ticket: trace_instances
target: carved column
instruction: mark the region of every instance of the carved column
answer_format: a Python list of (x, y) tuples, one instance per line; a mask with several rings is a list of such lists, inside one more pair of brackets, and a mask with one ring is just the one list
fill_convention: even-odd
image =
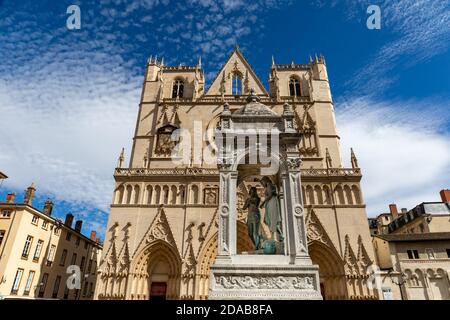
[(236, 199), (237, 177), (237, 172), (229, 170), (232, 165), (226, 164), (219, 165), (220, 173), (220, 184), (219, 207), (219, 220), (218, 243), (218, 259), (223, 259), (236, 254)]

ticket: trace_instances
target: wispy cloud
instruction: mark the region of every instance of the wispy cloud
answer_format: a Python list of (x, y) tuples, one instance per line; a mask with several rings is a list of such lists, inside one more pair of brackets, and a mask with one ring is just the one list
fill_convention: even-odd
[[(251, 31), (258, 32), (265, 22), (258, 14), (277, 7), (290, 1), (261, 0), (249, 3), (238, 0), (192, 0), (184, 2), (170, 0), (100, 1), (89, 0), (76, 2), (81, 6), (82, 30), (70, 31), (65, 27), (67, 2), (4, 2), (0, 14), (0, 116), (0, 169), (8, 173), (9, 178), (2, 188), (21, 193), (33, 180), (38, 187), (37, 204), (49, 196), (61, 207), (78, 215), (89, 217), (86, 228), (99, 228), (104, 229), (113, 191), (113, 171), (120, 148), (124, 146), (129, 150), (136, 118), (146, 58), (151, 54), (165, 56), (166, 62), (193, 64), (201, 54), (208, 57), (202, 61), (207, 69), (216, 68), (232, 46), (240, 41), (245, 46), (251, 39), (244, 39)], [(64, 215), (63, 209), (55, 208), (56, 215)]]
[(435, 109), (444, 109), (450, 102), (437, 99), (418, 101), (397, 101), (393, 102), (377, 101), (366, 98), (361, 98), (341, 103), (337, 113), (337, 124), (341, 139), (344, 162), (349, 166), (349, 148), (353, 147), (359, 159), (359, 164), (363, 171), (363, 177), (362, 186), (368, 208), (368, 214), (372, 216), (386, 211), (388, 203), (396, 202), (400, 206), (410, 208), (423, 201), (439, 201), (438, 191), (448, 187), (448, 178), (450, 174), (450, 134), (445, 130), (448, 126), (449, 117), (445, 114), (438, 113)]

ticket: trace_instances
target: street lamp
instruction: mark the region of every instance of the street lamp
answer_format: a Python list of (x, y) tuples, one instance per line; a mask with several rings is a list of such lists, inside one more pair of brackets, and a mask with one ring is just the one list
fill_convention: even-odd
[(402, 301), (404, 299), (402, 287), (405, 283), (407, 280), (407, 275), (403, 272), (402, 271), (398, 272), (394, 272), (394, 271), (392, 268), (388, 273), (389, 276), (392, 282), (393, 283), (399, 286), (400, 293)]

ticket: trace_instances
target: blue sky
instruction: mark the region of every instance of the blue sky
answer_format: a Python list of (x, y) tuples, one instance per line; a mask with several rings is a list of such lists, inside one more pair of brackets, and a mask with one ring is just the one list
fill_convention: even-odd
[[(363, 189), (369, 217), (385, 211), (388, 204), (395, 201), (400, 207), (411, 207), (423, 201), (439, 201), (438, 190), (449, 187), (450, 165), (450, 51), (450, 1), (398, 1), (326, 0), (296, 1), (192, 0), (187, 2), (167, 0), (34, 1), (0, 0), (0, 169), (10, 177), (0, 188), (0, 199), (13, 190), (21, 200), (25, 188), (34, 180), (37, 186), (36, 206), (41, 207), (48, 196), (56, 202), (55, 215), (62, 217), (68, 211), (85, 220), (84, 229), (86, 234), (92, 228), (104, 233), (113, 187), (112, 173), (121, 147), (130, 150), (146, 59), (151, 55), (163, 56), (167, 64), (195, 64), (201, 55), (207, 79), (211, 80), (235, 45), (239, 46), (265, 85), (273, 54), (277, 63), (307, 63), (310, 54), (323, 53), (326, 59), (336, 110), (344, 162), (349, 166), (349, 148), (354, 147), (363, 170)], [(81, 8), (81, 30), (66, 29), (66, 8), (74, 3)], [(372, 3), (381, 7), (381, 30), (369, 30), (366, 26), (367, 8)]]

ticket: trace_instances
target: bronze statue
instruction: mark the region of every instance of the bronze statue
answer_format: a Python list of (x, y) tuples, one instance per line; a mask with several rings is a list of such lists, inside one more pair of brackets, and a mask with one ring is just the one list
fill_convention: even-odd
[(259, 209), (260, 199), (257, 193), (257, 189), (255, 187), (251, 187), (249, 191), (249, 198), (246, 199), (243, 209), (244, 210), (248, 208), (247, 225), (248, 230), (248, 234), (252, 241), (255, 246), (255, 250), (258, 250), (260, 247), (260, 237), (259, 233), (260, 223), (260, 213)]
[[(265, 198), (260, 207), (261, 208), (265, 207), (264, 223), (268, 226), (271, 233), (271, 240), (277, 240), (282, 241), (281, 214), (280, 206), (276, 187), (269, 178), (265, 176), (261, 179), (261, 183), (262, 183), (265, 189)], [(278, 239), (275, 238), (275, 234), (278, 234)]]

